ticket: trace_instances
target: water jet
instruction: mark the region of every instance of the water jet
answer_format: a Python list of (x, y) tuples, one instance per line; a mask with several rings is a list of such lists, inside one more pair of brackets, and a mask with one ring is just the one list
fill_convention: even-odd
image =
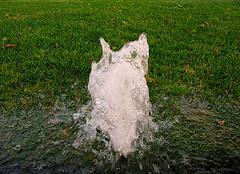
[(88, 120), (87, 124), (92, 126), (93, 129), (99, 128), (110, 137), (110, 142), (114, 150), (126, 157), (131, 152), (135, 151), (135, 143), (139, 136), (149, 124), (152, 120), (150, 116), (151, 108), (151, 104), (149, 98), (148, 88), (145, 77), (148, 70), (149, 46), (148, 46), (146, 34), (141, 34), (136, 41), (129, 42), (122, 47), (119, 51), (112, 51), (108, 43), (101, 37), (100, 41), (102, 48), (102, 58), (98, 63), (94, 62), (92, 63), (92, 67), (89, 79), (88, 89), (92, 99), (92, 104), (91, 119)]

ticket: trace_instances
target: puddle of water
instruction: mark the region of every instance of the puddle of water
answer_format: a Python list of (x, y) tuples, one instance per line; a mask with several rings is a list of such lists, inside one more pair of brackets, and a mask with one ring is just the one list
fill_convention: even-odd
[[(44, 141), (40, 140), (37, 142), (36, 151), (33, 150), (30, 154), (44, 153), (53, 149), (58, 148), (60, 152), (58, 158), (50, 160), (41, 165), (41, 155), (33, 157), (33, 162), (23, 159), (13, 164), (6, 155), (1, 154), (3, 160), (0, 164), (0, 173), (72, 173), (109, 173), (113, 172), (120, 173), (145, 173), (149, 172), (154, 173), (193, 173), (202, 172), (223, 173), (229, 171), (236, 174), (239, 169), (236, 164), (231, 166), (232, 163), (237, 164), (237, 158), (233, 162), (221, 167), (219, 162), (216, 170), (214, 169), (215, 161), (202, 157), (195, 157), (194, 159), (183, 152), (176, 152), (180, 153), (182, 160), (167, 156), (171, 153), (169, 151), (168, 132), (172, 131), (176, 125), (181, 122), (180, 113), (185, 117), (194, 118), (195, 108), (199, 112), (205, 110), (200, 113), (212, 113), (212, 109), (208, 107), (208, 103), (183, 99), (173, 104), (179, 106), (179, 110), (172, 116), (168, 116), (168, 107), (166, 101), (158, 103), (154, 103), (152, 107), (152, 116), (158, 124), (159, 128), (157, 132), (151, 131), (147, 131), (140, 136), (136, 142), (136, 151), (129, 154), (127, 158), (122, 157), (112, 149), (109, 136), (105, 134), (99, 129), (95, 130), (95, 136), (91, 137), (93, 128), (86, 126), (87, 121), (91, 119), (92, 103), (90, 101), (80, 107), (77, 113), (73, 114), (75, 112), (68, 106), (69, 102), (65, 102), (66, 106), (60, 103), (56, 104), (55, 109), (50, 113), (40, 113), (40, 111), (18, 112), (16, 117), (13, 117), (10, 125), (10, 118), (4, 117), (0, 119), (6, 122), (5, 127), (0, 129), (2, 134), (5, 129), (6, 135), (15, 132), (15, 127), (23, 126), (25, 130), (31, 129), (33, 131), (23, 132), (23, 138), (26, 139), (31, 136), (42, 137)], [(65, 125), (74, 126), (73, 122), (66, 118), (73, 118), (73, 120), (79, 127), (79, 134), (66, 139), (58, 139), (47, 137), (52, 130), (58, 131), (57, 127), (61, 124)], [(12, 146), (16, 148), (15, 152), (19, 154), (28, 150), (25, 143), (21, 144), (20, 151), (18, 144)], [(26, 122), (21, 119), (27, 119), (34, 124), (30, 127), (24, 127)], [(39, 133), (35, 133), (37, 124), (41, 124), (44, 130), (39, 127)], [(191, 164), (192, 159), (197, 161), (201, 166)], [(239, 112), (233, 108), (232, 114)], [(44, 115), (44, 123), (39, 122)], [(204, 114), (204, 118), (209, 117), (209, 114)], [(44, 149), (37, 148), (44, 145)], [(72, 149), (72, 144), (77, 150)], [(16, 139), (9, 141), (10, 142), (17, 141)], [(68, 148), (66, 141), (70, 143)], [(28, 165), (24, 165), (20, 162), (24, 162)], [(17, 121), (18, 125), (12, 124)], [(201, 117), (198, 113), (196, 117)], [(61, 160), (66, 157), (66, 161)], [(7, 128), (9, 125), (11, 129)], [(74, 142), (75, 136), (77, 138)], [(66, 151), (69, 153), (62, 153)], [(75, 154), (76, 151), (80, 153)], [(212, 165), (213, 169), (210, 168)]]

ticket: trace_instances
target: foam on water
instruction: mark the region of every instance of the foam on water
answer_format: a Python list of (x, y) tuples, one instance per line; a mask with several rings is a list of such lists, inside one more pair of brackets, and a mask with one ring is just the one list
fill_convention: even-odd
[[(109, 44), (100, 38), (103, 54), (101, 59), (98, 63), (92, 62), (92, 68), (89, 79), (88, 89), (91, 95), (92, 101), (92, 108), (90, 119), (88, 119), (84, 129), (92, 132), (93, 135), (97, 132), (93, 130), (99, 129), (110, 138), (110, 144), (113, 149), (126, 157), (129, 153), (134, 151), (136, 142), (139, 136), (149, 124), (152, 124), (152, 120), (149, 115), (151, 110), (151, 104), (149, 100), (149, 96), (148, 89), (145, 77), (148, 69), (149, 48), (145, 34), (141, 34), (138, 40), (125, 44), (121, 50), (115, 52), (111, 50)], [(79, 117), (76, 114), (75, 117)]]

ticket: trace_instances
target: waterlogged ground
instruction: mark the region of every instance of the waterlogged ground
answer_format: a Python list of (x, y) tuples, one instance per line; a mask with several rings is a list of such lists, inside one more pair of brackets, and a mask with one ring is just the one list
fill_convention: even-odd
[[(239, 40), (240, 32), (239, 14), (240, 6), (238, 1), (228, 0), (188, 1), (184, 0), (176, 1), (112, 1), (106, 0), (82, 1), (78, 0), (60, 1), (33, 0), (9, 1), (0, 0), (0, 62), (0, 163), (0, 173), (179, 173), (239, 173), (240, 169), (240, 107), (240, 74), (239, 70), (240, 60)], [(108, 148), (109, 138), (99, 131), (95, 139), (87, 139), (81, 127), (85, 122), (90, 109), (88, 104), (90, 98), (86, 88), (92, 60), (98, 61), (101, 56), (99, 38), (104, 37), (112, 46), (113, 51), (121, 48), (123, 44), (131, 40), (136, 40), (141, 32), (147, 33), (150, 48), (149, 71), (147, 78), (153, 110), (152, 118), (159, 128), (152, 138), (142, 134), (137, 151), (124, 158), (120, 157)]]
[(143, 141), (138, 143), (138, 149), (127, 158), (119, 157), (119, 155), (109, 149), (109, 138), (98, 131), (97, 137), (89, 140), (86, 135), (80, 127), (85, 123), (91, 109), (91, 106), (89, 102), (84, 105), (77, 106), (73, 103), (58, 99), (51, 111), (43, 110), (37, 107), (27, 111), (19, 110), (12, 113), (1, 116), (1, 139), (0, 172), (5, 173), (102, 173), (104, 172), (143, 173), (149, 172), (156, 173), (237, 173), (240, 171), (239, 165), (239, 127), (235, 124), (239, 121), (240, 107), (228, 106), (212, 107), (208, 103), (197, 100), (192, 100), (161, 95), (161, 100), (157, 103), (153, 104), (153, 121), (159, 125), (159, 130), (151, 137), (142, 135), (139, 139)]

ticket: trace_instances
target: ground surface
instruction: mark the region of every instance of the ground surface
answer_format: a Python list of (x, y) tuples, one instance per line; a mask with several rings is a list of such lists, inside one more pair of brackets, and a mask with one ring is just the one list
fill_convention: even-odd
[[(175, 0), (171, 1), (143, 0), (139, 1), (85, 0), (48, 0), (0, 0), (0, 97), (0, 173), (51, 173), (114, 172), (146, 173), (150, 171), (154, 173), (238, 173), (240, 169), (240, 106), (240, 2), (236, 0), (219, 0), (199, 1)], [(91, 150), (101, 148), (100, 142), (91, 145), (89, 149), (75, 150), (72, 145), (78, 131), (78, 127), (72, 119), (72, 114), (90, 99), (86, 88), (92, 60), (98, 61), (101, 56), (99, 37), (104, 37), (110, 44), (113, 50), (118, 50), (127, 41), (137, 39), (141, 32), (147, 33), (150, 48), (149, 71), (147, 77), (151, 101), (154, 107), (153, 119), (161, 128), (155, 137), (157, 141), (149, 145), (148, 150), (143, 150), (144, 154), (139, 156), (140, 150), (131, 155), (126, 159), (121, 159), (114, 164), (107, 162), (99, 166), (93, 161), (97, 158)]]

